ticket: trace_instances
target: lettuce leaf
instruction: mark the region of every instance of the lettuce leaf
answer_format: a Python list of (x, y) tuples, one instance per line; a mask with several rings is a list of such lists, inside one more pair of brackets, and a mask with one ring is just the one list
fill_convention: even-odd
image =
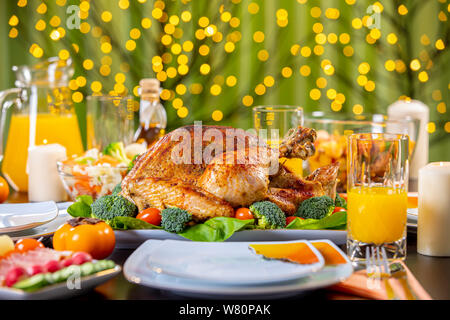
[(294, 219), (285, 229), (309, 229), (313, 230), (322, 229), (340, 229), (344, 230), (346, 226), (347, 218), (347, 213), (344, 211), (340, 211), (321, 219)]
[(213, 242), (224, 241), (230, 237), (236, 232), (241, 230), (247, 227), (253, 226), (254, 222), (254, 219), (242, 220), (234, 218), (224, 217), (217, 217), (210, 219), (201, 224), (199, 224), (189, 227), (184, 231), (177, 234), (183, 237), (195, 241), (206, 241)]
[(161, 227), (159, 226), (153, 225), (145, 221), (136, 218), (123, 216), (116, 216), (111, 220), (109, 221), (109, 225), (115, 230), (121, 230), (142, 229), (161, 229)]
[(90, 207), (93, 202), (93, 198), (89, 195), (81, 195), (76, 198), (76, 202), (71, 205), (67, 208), (67, 211), (71, 216), (76, 217), (83, 217), (87, 218), (91, 217), (91, 207)]

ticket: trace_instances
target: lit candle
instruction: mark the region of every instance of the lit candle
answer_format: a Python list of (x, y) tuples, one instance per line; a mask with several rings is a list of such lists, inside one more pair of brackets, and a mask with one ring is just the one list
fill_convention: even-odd
[(450, 162), (435, 162), (427, 165), (419, 170), (418, 219), (417, 242), (417, 251), (421, 254), (433, 256), (450, 256)]
[(64, 201), (68, 198), (57, 170), (56, 162), (66, 159), (66, 149), (62, 145), (56, 144), (50, 144), (31, 147), (28, 150), (28, 195), (29, 201)]
[[(429, 121), (429, 108), (421, 102), (416, 100), (399, 100), (388, 107), (387, 114), (388, 112), (388, 118), (394, 120), (404, 120), (410, 118), (420, 120), (420, 127), (418, 128), (417, 141), (415, 141), (414, 152), (414, 156), (410, 163), (410, 170), (409, 175), (411, 184), (409, 189), (412, 191), (418, 190), (416, 185), (419, 169), (426, 165), (428, 162), (429, 144), (429, 140), (427, 128), (427, 125)], [(410, 140), (414, 138), (410, 136)]]

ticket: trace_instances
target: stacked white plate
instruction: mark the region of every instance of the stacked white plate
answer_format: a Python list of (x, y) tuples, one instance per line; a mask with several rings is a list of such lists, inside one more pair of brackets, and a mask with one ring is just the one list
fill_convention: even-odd
[(318, 250), (309, 242), (305, 240), (289, 241), (287, 242), (303, 242), (308, 245), (318, 258), (318, 263), (304, 265), (278, 260), (270, 260), (256, 254), (249, 248), (249, 244), (269, 244), (282, 242), (232, 242), (216, 243), (194, 242), (171, 240), (147, 240), (128, 258), (124, 266), (124, 275), (130, 282), (154, 288), (172, 291), (180, 295), (204, 298), (274, 298), (295, 295), (310, 290), (329, 286), (344, 280), (352, 274), (353, 270), (350, 262), (344, 253), (329, 240), (316, 240), (322, 242), (326, 242), (333, 246), (343, 257), (347, 263), (337, 265), (325, 266), (324, 259)]

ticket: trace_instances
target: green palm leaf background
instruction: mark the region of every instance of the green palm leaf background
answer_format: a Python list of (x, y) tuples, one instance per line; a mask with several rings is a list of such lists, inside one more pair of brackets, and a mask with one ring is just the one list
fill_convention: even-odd
[[(263, 104), (289, 104), (302, 106), (306, 111), (322, 110), (351, 117), (360, 113), (385, 113), (388, 105), (398, 99), (419, 99), (430, 107), (431, 120), (428, 126), (430, 134), (430, 160), (450, 160), (449, 65), (449, 2), (445, 0), (366, 1), (362, 0), (265, 0), (168, 0), (164, 1), (142, 0), (9, 0), (0, 2), (1, 65), (0, 90), (14, 85), (13, 65), (32, 64), (50, 56), (71, 57), (76, 68), (71, 85), (82, 132), (84, 136), (85, 97), (95, 92), (122, 94), (132, 94), (138, 102), (137, 87), (140, 78), (159, 77), (164, 88), (161, 97), (167, 111), (169, 129), (200, 120), (207, 124), (231, 125), (246, 128), (251, 127), (251, 106)], [(79, 28), (69, 29), (67, 24), (73, 17), (70, 8), (79, 11)]]

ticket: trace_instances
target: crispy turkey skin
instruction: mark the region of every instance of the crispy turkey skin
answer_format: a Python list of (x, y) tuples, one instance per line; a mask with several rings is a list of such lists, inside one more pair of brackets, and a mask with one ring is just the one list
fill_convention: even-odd
[[(189, 211), (197, 222), (218, 216), (230, 217), (234, 215), (234, 208), (248, 206), (254, 202), (267, 199), (276, 203), (288, 215), (294, 214), (301, 202), (309, 197), (335, 194), (337, 171), (336, 163), (325, 169), (320, 168), (306, 179), (298, 177), (278, 162), (279, 153), (269, 147), (256, 136), (241, 129), (218, 126), (185, 126), (168, 133), (159, 140), (144, 154), (139, 157), (135, 165), (122, 182), (122, 195), (135, 203), (140, 211), (149, 207), (159, 208), (176, 207)], [(317, 135), (313, 129), (297, 127), (290, 135), (283, 145), (282, 155), (286, 157), (299, 157), (304, 159), (314, 153), (314, 141)]]

